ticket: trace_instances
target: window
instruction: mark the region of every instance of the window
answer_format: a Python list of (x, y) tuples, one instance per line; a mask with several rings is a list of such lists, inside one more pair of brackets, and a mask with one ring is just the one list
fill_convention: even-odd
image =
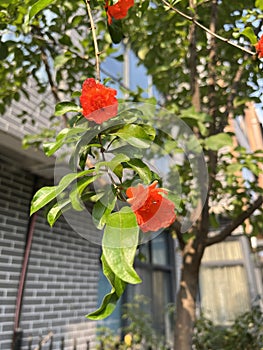
[[(173, 312), (169, 309), (169, 305), (174, 305), (175, 297), (175, 275), (174, 256), (175, 252), (174, 245), (174, 241), (167, 232), (164, 232), (156, 238), (144, 244), (140, 245), (135, 264), (135, 268), (142, 280), (142, 283), (137, 285), (128, 285), (124, 294), (113, 314), (106, 319), (98, 322), (98, 326), (104, 326), (110, 328), (117, 333), (125, 324), (121, 317), (122, 304), (133, 302), (135, 296), (142, 295), (148, 299), (149, 303), (144, 306), (145, 312), (149, 314), (154, 328), (157, 334), (164, 338), (167, 343), (172, 342), (173, 338)], [(101, 273), (99, 284), (99, 301), (101, 301), (103, 296), (110, 288), (105, 276)]]
[(174, 303), (175, 287), (174, 251), (174, 241), (167, 232), (164, 232), (154, 239), (140, 246), (138, 257), (135, 264), (136, 270), (142, 279), (142, 283), (134, 286), (130, 285), (127, 287), (126, 300), (131, 303), (135, 295), (145, 295), (149, 300), (148, 311), (151, 316), (153, 326), (157, 333), (164, 337), (167, 342), (172, 341), (173, 337), (172, 333), (173, 327), (173, 313), (169, 309), (169, 304)]
[(249, 254), (246, 254), (245, 250), (248, 249), (248, 243), (245, 237), (234, 237), (226, 241), (207, 248), (203, 257), (200, 273), (200, 286), (201, 308), (204, 316), (212, 320), (217, 325), (230, 325), (238, 315), (242, 314), (250, 309), (251, 293), (249, 286), (251, 285), (251, 275), (252, 270), (250, 264)]

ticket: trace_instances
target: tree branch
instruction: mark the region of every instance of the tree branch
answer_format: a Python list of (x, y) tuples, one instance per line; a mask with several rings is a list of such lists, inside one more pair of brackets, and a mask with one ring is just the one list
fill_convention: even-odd
[[(56, 103), (60, 102), (61, 101), (58, 94), (58, 89), (52, 77), (51, 70), (50, 65), (49, 67), (48, 57), (46, 53), (44, 48), (41, 45), (40, 49), (41, 53), (41, 58), (45, 67), (50, 87), (51, 87), (51, 91), (55, 99)], [(67, 127), (68, 119), (66, 115), (62, 115), (65, 127)]]
[(223, 37), (217, 34), (212, 32), (206, 27), (197, 21), (195, 18), (188, 15), (176, 8), (170, 4), (165, 0), (161, 0), (167, 7), (181, 16), (189, 21), (190, 21), (203, 30), (212, 36), (234, 47), (239, 49), (248, 54), (253, 56), (256, 55), (256, 52), (254, 52), (243, 47), (237, 44), (231, 40)]
[(178, 239), (178, 241), (181, 251), (183, 251), (185, 247), (186, 244), (184, 240), (183, 239), (183, 235), (181, 231), (181, 224), (177, 221), (175, 221), (171, 226), (171, 228), (175, 230), (177, 239)]
[[(244, 71), (244, 67), (243, 65), (239, 65), (234, 78), (232, 84), (230, 91), (230, 94), (228, 95), (226, 109), (226, 113), (228, 117), (233, 117), (233, 102), (237, 92), (239, 83), (241, 79), (242, 75)], [(244, 60), (249, 56), (246, 56), (248, 55), (244, 56)]]
[(95, 53), (95, 57), (96, 65), (95, 63), (96, 69), (96, 79), (99, 83), (100, 81), (100, 63), (99, 59), (100, 53), (98, 47), (98, 45), (96, 33), (96, 29), (92, 15), (90, 4), (90, 0), (85, 0), (86, 5), (88, 14), (90, 21), (91, 28), (93, 40)]
[[(200, 112), (201, 110), (200, 97), (200, 89), (197, 77), (198, 77), (197, 70), (197, 64), (198, 56), (197, 58), (196, 37), (196, 27), (195, 23), (192, 23), (189, 29), (189, 51), (190, 55), (189, 60), (190, 80), (190, 84), (192, 97), (192, 104), (194, 107), (196, 112)], [(190, 0), (189, 1), (189, 6), (195, 9), (195, 5), (194, 1)], [(195, 17), (196, 15), (196, 11), (194, 15)]]
[(259, 196), (255, 202), (249, 207), (248, 206), (247, 210), (242, 212), (237, 218), (233, 219), (231, 223), (229, 224), (219, 232), (216, 236), (210, 237), (206, 239), (206, 246), (209, 246), (222, 241), (227, 237), (239, 226), (244, 223), (244, 221), (250, 217), (254, 212), (256, 210), (263, 204), (263, 197)]

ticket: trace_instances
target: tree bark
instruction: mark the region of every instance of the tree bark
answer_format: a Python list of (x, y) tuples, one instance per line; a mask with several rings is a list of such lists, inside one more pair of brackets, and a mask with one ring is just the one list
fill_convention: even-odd
[(181, 275), (181, 280), (176, 303), (176, 322), (174, 342), (174, 350), (192, 350), (192, 341), (194, 326), (196, 315), (196, 299), (198, 288), (198, 281), (201, 258), (202, 258), (204, 250), (204, 243), (200, 242), (198, 244), (196, 240), (190, 240), (186, 245), (183, 251), (183, 261)]

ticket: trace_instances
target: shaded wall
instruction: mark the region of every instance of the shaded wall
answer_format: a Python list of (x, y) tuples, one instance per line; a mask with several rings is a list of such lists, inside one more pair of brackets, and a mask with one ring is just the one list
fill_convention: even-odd
[[(86, 340), (94, 340), (96, 323), (85, 318), (85, 314), (97, 308), (97, 285), (99, 270), (99, 258), (100, 250), (98, 246), (93, 245), (72, 230), (64, 220), (60, 219), (51, 230), (42, 213), (39, 213), (37, 218), (31, 250), (21, 312), (20, 326), (23, 330), (23, 350), (26, 346), (28, 337), (33, 336), (33, 349), (37, 344), (39, 335), (45, 336), (51, 329), (55, 334), (54, 348), (58, 350), (60, 336), (65, 335), (65, 349), (72, 349), (74, 337), (77, 337), (77, 350), (86, 349)], [(4, 155), (0, 155), (0, 350), (11, 349), (17, 292), (27, 235), (30, 202), (33, 191), (35, 176), (24, 170), (18, 162), (13, 162)], [(90, 225), (87, 229), (94, 230), (94, 226)], [(79, 226), (83, 226), (80, 221)]]

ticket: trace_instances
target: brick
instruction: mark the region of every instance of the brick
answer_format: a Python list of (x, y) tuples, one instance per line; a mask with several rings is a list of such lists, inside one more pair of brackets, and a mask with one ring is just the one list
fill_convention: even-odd
[(3, 325), (2, 330), (2, 332), (8, 332), (13, 330), (13, 323), (11, 323)]
[[(1, 339), (0, 346), (1, 344), (1, 350), (10, 350), (11, 346), (11, 342), (9, 339), (7, 342), (3, 342), (4, 339)], [(7, 337), (10, 338), (10, 337), (11, 336)]]
[[(83, 321), (87, 309), (94, 310), (97, 305), (97, 282), (99, 262), (99, 247), (94, 248), (89, 242), (83, 239), (70, 228), (62, 218), (55, 229), (50, 229), (43, 215), (39, 214), (35, 228), (30, 256), (22, 308), (21, 323), (25, 337), (33, 334), (34, 339), (33, 344), (37, 345), (38, 334), (47, 334), (49, 329), (55, 329), (58, 335), (57, 339), (67, 331), (69, 323), (73, 325)], [(13, 321), (17, 290), (25, 244), (28, 221), (28, 213), (33, 184), (33, 177), (20, 169), (1, 161), (0, 167), (5, 174), (4, 179), (0, 176), (0, 187), (3, 193), (0, 200), (0, 250), (1, 254), (0, 265), (0, 278), (3, 288), (0, 295), (4, 296), (4, 306), (1, 310), (5, 317), (4, 321), (5, 329), (1, 325), (0, 348), (5, 349), (2, 344), (7, 344), (6, 349), (10, 349), (12, 333), (7, 329)], [(69, 339), (67, 350), (72, 348), (72, 339)], [(27, 350), (27, 344), (25, 340), (22, 350)], [(86, 338), (80, 334), (79, 340)], [(59, 348), (59, 340), (56, 347)], [(2, 334), (6, 337), (4, 340)]]

